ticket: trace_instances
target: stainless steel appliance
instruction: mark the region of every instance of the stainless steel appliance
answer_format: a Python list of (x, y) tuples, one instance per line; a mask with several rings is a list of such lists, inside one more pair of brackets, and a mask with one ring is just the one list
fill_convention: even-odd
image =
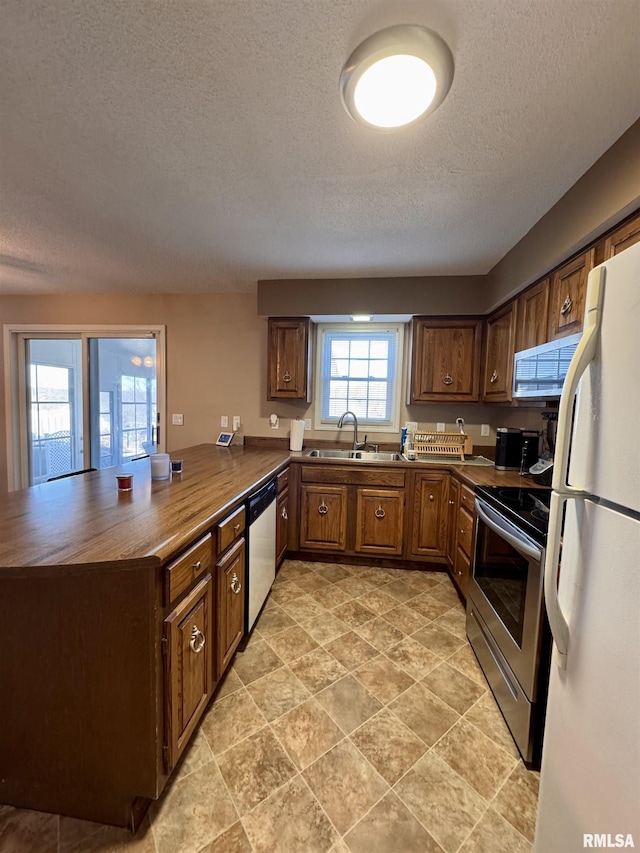
[(276, 485), (274, 479), (247, 500), (248, 528), (248, 559), (246, 569), (245, 634), (251, 630), (271, 589), (276, 574)]
[(497, 470), (519, 470), (521, 465), (523, 440), (523, 430), (519, 428), (509, 428), (501, 427), (496, 430), (496, 443), (495, 466)]
[(467, 604), (467, 635), (524, 761), (534, 767), (539, 765), (549, 662), (550, 640), (543, 607), (543, 569), (550, 494), (547, 489), (476, 487), (476, 544)]
[(551, 400), (559, 399), (571, 360), (581, 337), (579, 333), (516, 353), (514, 357), (513, 385), (512, 394), (514, 399)]

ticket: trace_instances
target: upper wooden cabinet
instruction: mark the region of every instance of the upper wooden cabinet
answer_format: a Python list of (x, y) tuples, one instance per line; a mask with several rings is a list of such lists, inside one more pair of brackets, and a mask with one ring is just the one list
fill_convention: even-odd
[(517, 300), (513, 300), (488, 317), (486, 322), (485, 353), (483, 381), (483, 398), (485, 402), (510, 402), (512, 397), (513, 358), (515, 350), (515, 341), (517, 310)]
[(310, 321), (308, 317), (297, 318), (268, 318), (268, 399), (281, 399), (310, 401)]
[(605, 260), (610, 258), (636, 243), (640, 241), (640, 213), (624, 225), (614, 231), (605, 241)]
[(578, 333), (582, 330), (586, 293), (586, 288), (588, 275), (595, 262), (595, 247), (583, 253), (556, 271), (552, 276), (550, 289), (548, 329), (547, 340), (554, 340), (568, 334)]
[(517, 315), (516, 353), (547, 342), (549, 292), (550, 278), (547, 278), (527, 290), (518, 297)]
[(482, 320), (475, 318), (444, 318), (414, 317), (413, 322), (413, 336), (411, 370), (408, 403), (430, 402), (443, 400), (476, 402), (479, 398), (479, 381), (482, 331)]

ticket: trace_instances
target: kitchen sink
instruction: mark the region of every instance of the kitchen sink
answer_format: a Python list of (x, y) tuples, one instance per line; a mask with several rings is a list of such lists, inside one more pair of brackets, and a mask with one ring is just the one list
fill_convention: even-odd
[(332, 459), (347, 459), (357, 461), (376, 461), (380, 462), (399, 461), (403, 461), (399, 453), (392, 452), (376, 451), (317, 449), (312, 449), (305, 454), (309, 457)]

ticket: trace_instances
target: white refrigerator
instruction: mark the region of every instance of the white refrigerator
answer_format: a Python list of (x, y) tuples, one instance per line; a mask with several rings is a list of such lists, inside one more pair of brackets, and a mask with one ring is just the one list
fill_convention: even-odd
[(584, 332), (573, 359), (560, 401), (545, 573), (545, 599), (554, 642), (544, 737), (534, 853), (573, 853), (591, 847), (640, 847), (640, 244), (636, 244), (593, 270), (589, 275)]

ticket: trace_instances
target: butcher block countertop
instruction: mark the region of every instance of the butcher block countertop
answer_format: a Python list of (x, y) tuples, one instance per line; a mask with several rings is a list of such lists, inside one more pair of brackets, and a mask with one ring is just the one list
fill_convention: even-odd
[[(184, 459), (184, 472), (168, 480), (151, 481), (149, 458), (40, 485), (8, 494), (0, 500), (0, 574), (12, 573), (19, 567), (49, 567), (153, 558), (153, 562), (164, 561), (177, 553), (263, 484), (288, 462), (290, 452), (270, 449), (235, 447), (227, 448), (205, 444), (170, 453), (171, 457)], [(134, 473), (133, 491), (119, 494), (116, 485), (116, 473)]]

